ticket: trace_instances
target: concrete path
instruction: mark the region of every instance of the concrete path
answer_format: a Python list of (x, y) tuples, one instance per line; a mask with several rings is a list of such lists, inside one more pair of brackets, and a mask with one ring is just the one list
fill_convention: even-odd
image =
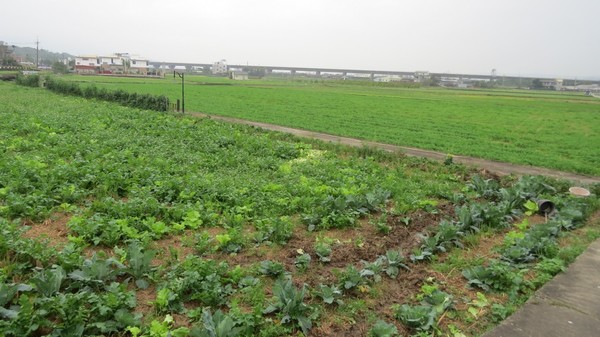
[(485, 337), (600, 337), (600, 240), (596, 240), (588, 249), (571, 264), (566, 272), (558, 275), (536, 292), (522, 308), (504, 321), (493, 330), (484, 335)]
[[(440, 161), (445, 160), (447, 155), (439, 152), (408, 147), (399, 146), (333, 135), (305, 130), (281, 126), (272, 124), (250, 121), (236, 118), (213, 115), (209, 115), (201, 113), (189, 113), (194, 116), (205, 117), (226, 122), (249, 125), (268, 130), (282, 132), (292, 134), (301, 137), (315, 139), (357, 147), (367, 146), (379, 148), (391, 152), (396, 152), (403, 153), (409, 156), (418, 156)], [(600, 177), (585, 176), (581, 175), (544, 168), (507, 163), (463, 156), (453, 156), (454, 162), (460, 163), (465, 165), (478, 167), (499, 175), (506, 175), (510, 174), (521, 175), (542, 175), (557, 178), (565, 179), (586, 184), (600, 183)]]

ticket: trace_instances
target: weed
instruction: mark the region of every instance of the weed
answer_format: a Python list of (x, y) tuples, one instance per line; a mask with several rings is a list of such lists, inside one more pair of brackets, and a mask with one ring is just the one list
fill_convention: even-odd
[(373, 226), (374, 225), (378, 232), (384, 235), (385, 235), (389, 234), (392, 228), (387, 224), (388, 218), (388, 217), (386, 213), (382, 213), (379, 217), (375, 219), (371, 219), (370, 222)]

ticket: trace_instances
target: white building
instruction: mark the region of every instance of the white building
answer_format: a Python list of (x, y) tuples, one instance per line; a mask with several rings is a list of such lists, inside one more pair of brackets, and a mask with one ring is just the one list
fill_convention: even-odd
[(233, 70), (229, 72), (229, 78), (233, 80), (248, 80), (248, 73), (243, 71), (235, 70), (235, 71)]
[(404, 81), (404, 78), (402, 76), (396, 75), (389, 75), (385, 76), (379, 76), (374, 78), (374, 82), (382, 82), (386, 83), (393, 82), (400, 82)]
[(416, 82), (422, 82), (430, 79), (431, 76), (430, 75), (429, 71), (415, 71), (414, 76), (415, 83)]
[(187, 70), (185, 66), (180, 65), (176, 65), (173, 70), (179, 73), (185, 73)]
[(147, 75), (148, 73), (149, 68), (150, 70), (149, 60), (138, 57), (132, 57), (129, 61), (129, 73), (131, 74), (142, 75)]
[(213, 75), (220, 75), (227, 74), (228, 72), (228, 67), (225, 60), (220, 60), (222, 61), (214, 62), (211, 69)]
[(75, 59), (75, 72), (79, 74), (124, 74), (147, 75), (149, 67), (148, 60), (135, 56), (131, 56), (126, 53), (117, 53), (115, 54), (102, 56), (90, 55), (77, 56)]
[(561, 79), (542, 79), (541, 82), (542, 86), (549, 89), (560, 90), (562, 90), (563, 84), (563, 80)]
[(192, 66), (191, 69), (192, 72), (198, 73), (202, 73), (204, 71), (204, 67), (202, 66)]
[(99, 71), (101, 63), (101, 59), (94, 55), (83, 55), (81, 56), (76, 56), (75, 61), (74, 69), (76, 73), (81, 74), (95, 74)]

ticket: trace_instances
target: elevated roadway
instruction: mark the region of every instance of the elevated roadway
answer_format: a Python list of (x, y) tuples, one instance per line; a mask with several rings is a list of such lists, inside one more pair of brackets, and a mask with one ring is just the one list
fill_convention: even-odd
[[(339, 74), (345, 76), (349, 74), (365, 74), (373, 78), (377, 75), (397, 75), (401, 76), (414, 75), (414, 71), (381, 70), (357, 69), (333, 68), (303, 67), (280, 66), (244, 65), (228, 64), (228, 68), (244, 69), (248, 69), (246, 68), (263, 70), (268, 74), (274, 71), (288, 72), (293, 75), (298, 72), (312, 73), (318, 76), (327, 73)], [(176, 66), (183, 66), (187, 68), (196, 67), (201, 67), (204, 69), (210, 69), (213, 64), (199, 63), (164, 62), (150, 61), (150, 64), (157, 68), (161, 66), (168, 66), (171, 70)], [(441, 77), (457, 77), (477, 79), (492, 79), (492, 75), (464, 74), (436, 73), (430, 73), (430, 75)], [(517, 79), (520, 77), (512, 77), (504, 76), (505, 79), (513, 78)], [(521, 77), (521, 79), (528, 79), (525, 77)]]

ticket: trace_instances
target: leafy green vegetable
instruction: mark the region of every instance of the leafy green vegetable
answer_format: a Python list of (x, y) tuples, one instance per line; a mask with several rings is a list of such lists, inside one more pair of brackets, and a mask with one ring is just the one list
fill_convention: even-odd
[(396, 326), (390, 323), (388, 323), (382, 320), (378, 320), (371, 328), (369, 331), (368, 336), (371, 337), (390, 337), (399, 336), (398, 330), (397, 330)]
[(236, 327), (236, 323), (233, 318), (219, 310), (217, 310), (213, 315), (209, 309), (204, 309), (202, 312), (202, 325), (199, 327), (194, 327), (191, 331), (191, 336), (198, 337), (234, 337), (239, 336), (242, 331), (242, 327)]
[(330, 262), (331, 258), (332, 248), (330, 244), (326, 242), (317, 242), (315, 246), (315, 252), (319, 258), (319, 261), (324, 262)]
[(259, 270), (259, 272), (265, 275), (271, 276), (273, 277), (277, 277), (284, 274), (286, 272), (284, 266), (280, 263), (268, 260), (265, 260), (260, 263)]
[(151, 265), (152, 260), (156, 254), (156, 251), (145, 249), (136, 242), (132, 242), (127, 248), (126, 255), (126, 259), (128, 263), (128, 271), (136, 280), (136, 285), (140, 288), (144, 289), (149, 286), (148, 279), (153, 269)]
[(331, 304), (335, 303), (339, 305), (344, 303), (341, 299), (343, 293), (338, 287), (334, 285), (330, 286), (320, 284), (317, 293), (317, 295), (323, 299), (324, 303)]
[(66, 276), (64, 269), (60, 266), (54, 266), (50, 269), (45, 269), (37, 273), (37, 275), (31, 278), (31, 282), (35, 285), (36, 290), (45, 297), (50, 297), (59, 291)]
[(291, 280), (278, 279), (273, 287), (273, 302), (264, 311), (265, 314), (276, 312), (278, 312), (282, 315), (281, 320), (281, 324), (292, 323), (297, 324), (305, 335), (307, 335), (312, 326), (312, 316), (314, 309), (303, 302), (307, 291), (306, 284), (299, 290), (293, 285)]

